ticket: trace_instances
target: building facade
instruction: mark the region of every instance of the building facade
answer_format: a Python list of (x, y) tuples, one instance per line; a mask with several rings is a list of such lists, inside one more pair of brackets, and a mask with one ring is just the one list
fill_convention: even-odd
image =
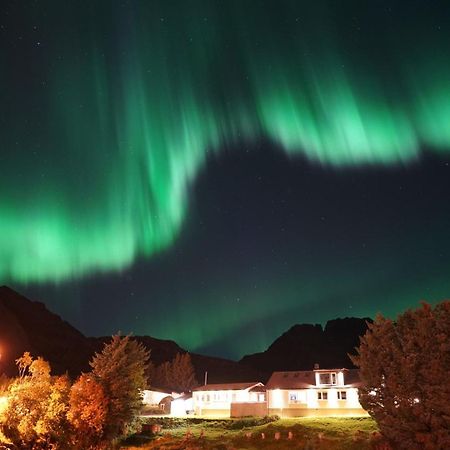
[(276, 414), (282, 417), (313, 416), (347, 416), (368, 415), (359, 403), (358, 390), (360, 383), (358, 371), (354, 369), (316, 369), (311, 371), (292, 371), (274, 372), (270, 378), (266, 386), (268, 410), (268, 414)]
[(247, 383), (208, 384), (195, 388), (192, 393), (193, 407), (195, 414), (205, 416), (223, 416), (228, 417), (232, 416), (253, 415), (261, 415), (262, 412), (267, 413), (266, 395), (264, 385), (260, 382), (250, 382)]

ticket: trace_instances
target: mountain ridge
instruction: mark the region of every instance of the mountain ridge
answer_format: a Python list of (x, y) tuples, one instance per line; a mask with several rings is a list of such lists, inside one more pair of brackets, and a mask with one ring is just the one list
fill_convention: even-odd
[[(372, 319), (345, 318), (328, 321), (324, 328), (317, 324), (296, 324), (275, 340), (265, 351), (244, 356), (239, 362), (223, 358), (190, 353), (198, 381), (202, 382), (207, 374), (208, 383), (219, 383), (267, 380), (273, 370), (297, 370), (312, 369), (314, 364), (353, 367), (347, 355), (357, 343), (359, 337), (367, 328), (366, 322)], [(15, 360), (27, 350), (34, 356), (41, 356), (50, 362), (54, 374), (68, 373), (72, 378), (89, 370), (89, 362), (95, 353), (100, 351), (110, 337), (87, 337), (69, 323), (47, 309), (44, 303), (30, 300), (7, 286), (0, 286), (0, 371), (12, 376), (16, 374)], [(157, 365), (173, 359), (177, 353), (187, 352), (174, 341), (158, 339), (150, 336), (132, 336), (150, 350), (152, 362)]]

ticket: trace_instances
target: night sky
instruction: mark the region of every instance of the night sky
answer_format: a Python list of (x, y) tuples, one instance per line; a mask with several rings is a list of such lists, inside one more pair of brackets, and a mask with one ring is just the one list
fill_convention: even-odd
[(323, 323), (334, 317), (395, 315), (423, 299), (434, 302), (450, 296), (450, 3), (446, 1), (304, 1), (214, 0), (192, 1), (1, 1), (0, 8), (0, 282), (41, 301), (89, 336), (124, 332), (173, 339), (188, 350), (234, 358), (263, 349), (295, 322)]

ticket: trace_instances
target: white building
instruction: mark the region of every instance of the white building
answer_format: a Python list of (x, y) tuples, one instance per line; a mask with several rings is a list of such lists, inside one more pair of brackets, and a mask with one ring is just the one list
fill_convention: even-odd
[(265, 399), (264, 385), (259, 382), (250, 382), (246, 383), (208, 384), (193, 389), (193, 408), (196, 415), (222, 416), (263, 415), (267, 414), (267, 405)]
[(186, 393), (174, 399), (171, 403), (171, 415), (177, 417), (181, 417), (193, 413), (194, 408), (192, 394), (190, 393)]
[(309, 371), (296, 371), (274, 372), (266, 385), (268, 414), (276, 414), (284, 417), (307, 416), (345, 416), (368, 415), (359, 403), (358, 388), (361, 384), (357, 369), (316, 369)]
[(169, 396), (173, 396), (174, 393), (165, 391), (157, 388), (152, 387), (143, 391), (143, 402), (146, 407), (159, 409), (159, 405), (162, 399)]

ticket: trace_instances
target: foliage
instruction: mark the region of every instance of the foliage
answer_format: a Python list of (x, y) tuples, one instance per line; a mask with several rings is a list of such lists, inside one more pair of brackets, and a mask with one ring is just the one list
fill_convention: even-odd
[(151, 381), (152, 386), (161, 388), (165, 388), (170, 391), (174, 386), (171, 386), (172, 378), (171, 368), (172, 366), (170, 361), (166, 361), (157, 366), (154, 371), (154, 375)]
[(89, 449), (96, 449), (107, 448), (107, 443), (102, 439), (108, 411), (108, 400), (101, 384), (90, 374), (82, 374), (72, 386), (70, 391), (69, 408), (67, 416), (72, 428), (72, 441), (76, 448)]
[(189, 353), (177, 353), (175, 357), (171, 362), (167, 361), (157, 367), (154, 372), (154, 378), (152, 381), (153, 385), (171, 389), (181, 392), (188, 392), (194, 387), (198, 385), (195, 375), (195, 371), (192, 362), (191, 357)]
[(378, 423), (381, 432), (390, 442), (394, 448), (413, 450), (418, 449), (433, 450), (450, 448), (450, 386), (448, 382), (448, 374), (450, 370), (450, 301), (445, 301), (432, 308), (428, 303), (415, 310), (409, 310), (399, 316), (396, 323), (379, 315), (361, 340), (357, 356), (352, 358), (354, 362), (359, 368), (364, 385), (360, 390), (360, 401), (362, 405)]
[(0, 396), (2, 396), (6, 393), (10, 383), (11, 383), (11, 380), (4, 374), (0, 374)]
[(0, 416), (0, 448), (22, 448), (30, 450), (69, 450), (75, 449), (92, 450), (111, 449), (119, 439), (138, 430), (138, 418), (142, 402), (142, 391), (146, 386), (147, 362), (149, 354), (144, 347), (127, 337), (114, 336), (100, 354), (96, 354), (91, 364), (93, 369), (91, 373), (81, 375), (72, 387), (67, 376), (52, 377), (50, 373), (50, 365), (40, 357), (35, 359), (27, 352), (17, 360), (19, 376), (8, 384)]
[(65, 448), (64, 444), (68, 428), (66, 415), (70, 385), (68, 378), (64, 376), (60, 377), (51, 377), (49, 364), (41, 358), (33, 359), (28, 352), (16, 361), (19, 369), (19, 377), (10, 384), (7, 393), (7, 405), (0, 418), (0, 431), (12, 444), (20, 448), (37, 449)]
[(181, 392), (185, 392), (189, 391), (198, 384), (195, 377), (195, 373), (190, 354), (188, 353), (178, 353), (172, 362), (172, 373), (174, 386)]
[(149, 352), (145, 350), (144, 346), (127, 336), (123, 337), (117, 335), (112, 337), (111, 342), (105, 346), (101, 353), (96, 354), (91, 363), (92, 375), (102, 385), (108, 404), (107, 412), (103, 428), (103, 436), (106, 441), (114, 442), (138, 430), (140, 425), (138, 419), (142, 403), (142, 392), (147, 386), (146, 371), (149, 358)]

